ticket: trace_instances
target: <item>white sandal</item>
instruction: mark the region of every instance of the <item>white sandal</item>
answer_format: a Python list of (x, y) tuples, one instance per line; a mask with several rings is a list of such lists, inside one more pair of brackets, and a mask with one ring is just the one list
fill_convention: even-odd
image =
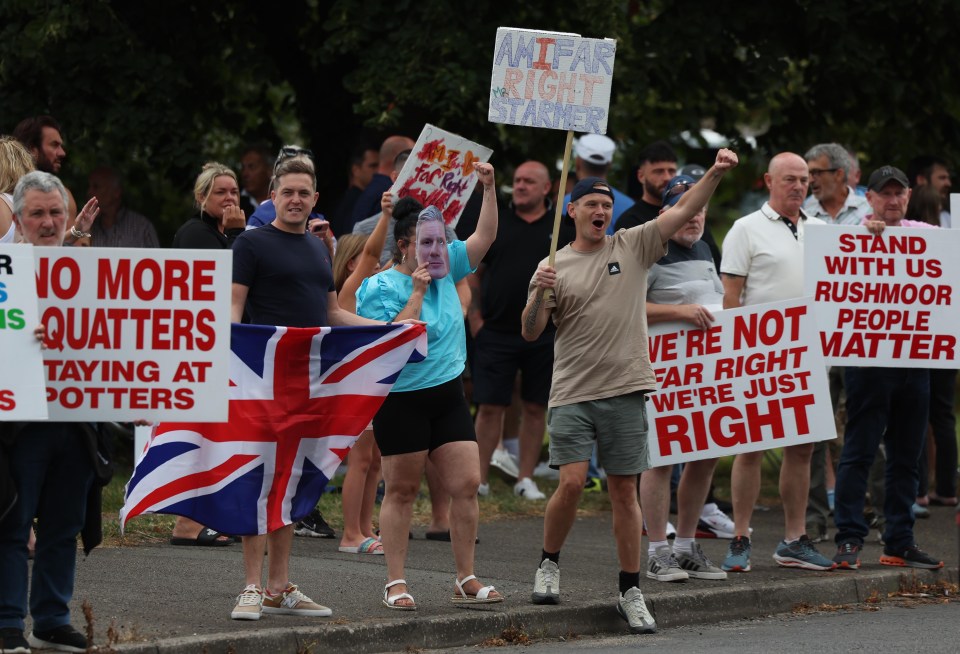
[[(397, 579), (386, 584), (384, 588), (383, 605), (394, 610), (402, 610), (411, 611), (417, 609), (414, 598), (408, 593), (404, 592), (396, 595), (388, 596), (388, 591), (391, 587), (402, 584), (407, 586), (407, 582), (403, 579)], [(411, 605), (397, 605), (396, 602), (401, 599), (407, 599), (411, 601)]]
[(452, 602), (456, 604), (481, 604), (502, 602), (504, 598), (499, 594), (494, 597), (490, 597), (490, 593), (495, 591), (495, 587), (491, 585), (483, 587), (474, 595), (467, 594), (463, 589), (463, 585), (472, 580), (476, 580), (476, 575), (470, 575), (462, 580), (454, 582), (459, 593), (452, 598)]

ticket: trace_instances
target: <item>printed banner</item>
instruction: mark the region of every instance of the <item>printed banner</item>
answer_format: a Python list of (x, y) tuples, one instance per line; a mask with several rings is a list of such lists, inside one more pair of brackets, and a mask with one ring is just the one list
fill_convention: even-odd
[(548, 32), (502, 27), (497, 30), (488, 117), (491, 122), (515, 125), (606, 134), (616, 46), (614, 39), (592, 39), (569, 33)]
[(650, 357), (658, 382), (658, 390), (651, 394), (647, 406), (650, 427), (648, 445), (652, 467), (837, 438), (825, 367), (812, 314), (812, 304), (809, 298), (800, 299), (715, 312), (715, 325), (707, 331), (692, 329), (688, 324), (676, 322), (651, 325), (649, 343)]
[(47, 417), (41, 344), (35, 338), (34, 331), (40, 324), (35, 281), (33, 246), (28, 244), (0, 244), (0, 348), (4, 363), (0, 377), (0, 420), (41, 420)]
[(427, 123), (423, 129), (412, 152), (392, 187), (397, 199), (412, 195), (423, 206), (434, 205), (442, 211), (446, 224), (455, 227), (475, 187), (477, 180), (473, 164), (477, 162), (487, 162), (492, 154), (492, 150)]
[(813, 296), (825, 360), (836, 365), (959, 369), (958, 336), (960, 332), (960, 310), (956, 282), (960, 274), (960, 233), (954, 230), (893, 227), (876, 237), (863, 226), (813, 226), (806, 229), (804, 249), (804, 292)]
[(228, 415), (228, 370), (232, 260), (231, 251), (106, 248), (35, 248), (36, 282), (42, 322), (46, 328), (44, 359), (50, 420), (63, 421), (189, 420), (199, 422), (224, 422)]

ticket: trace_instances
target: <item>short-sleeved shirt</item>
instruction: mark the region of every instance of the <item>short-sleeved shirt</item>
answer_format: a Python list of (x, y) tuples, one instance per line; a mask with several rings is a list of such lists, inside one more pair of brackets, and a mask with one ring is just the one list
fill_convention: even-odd
[[(552, 319), (556, 326), (554, 368), (549, 407), (623, 395), (631, 392), (656, 390), (656, 381), (649, 361), (646, 310), (647, 271), (667, 252), (655, 220), (642, 226), (606, 236), (603, 247), (590, 252), (579, 252), (568, 245), (556, 253), (557, 282), (554, 295), (545, 305), (553, 308)], [(528, 297), (538, 290), (531, 278)]]
[(848, 192), (845, 201), (835, 219), (823, 208), (819, 200), (812, 194), (804, 201), (803, 209), (809, 216), (821, 219), (827, 224), (840, 225), (858, 225), (872, 210), (866, 198), (859, 195), (851, 188), (847, 186)]
[(91, 238), (91, 245), (98, 247), (114, 247), (159, 248), (159, 241), (157, 233), (153, 225), (147, 217), (123, 207), (118, 210), (113, 226), (108, 228), (100, 221), (94, 221), (90, 228)]
[(298, 327), (328, 326), (327, 307), (328, 294), (335, 291), (328, 249), (321, 240), (307, 233), (294, 234), (283, 231), (270, 224), (240, 233), (233, 245), (233, 282), (248, 287), (246, 311), (251, 323), (263, 325), (278, 325)]
[(668, 244), (667, 255), (660, 259), (650, 270), (647, 277), (647, 301), (658, 304), (696, 304), (708, 306), (722, 304), (723, 290), (709, 246), (701, 240), (695, 242), (691, 248), (687, 248), (671, 240)]
[[(527, 300), (527, 282), (536, 270), (539, 263), (549, 253), (552, 240), (555, 211), (552, 206), (544, 207), (544, 213), (534, 221), (528, 222), (517, 215), (512, 204), (500, 208), (497, 235), (495, 240), (483, 261), (484, 267), (481, 282), (481, 304), (485, 330), (520, 335), (521, 331), (521, 315)], [(575, 238), (575, 228), (571, 218), (563, 215), (558, 240), (558, 249), (563, 247)], [(548, 331), (553, 332), (553, 325), (548, 323)]]
[[(451, 271), (443, 278), (431, 281), (424, 295), (419, 319), (427, 323), (428, 353), (425, 361), (405, 366), (393, 387), (393, 391), (402, 392), (434, 387), (456, 378), (463, 372), (466, 359), (466, 349), (464, 321), (455, 283), (472, 272), (464, 241), (455, 241), (447, 245)], [(413, 291), (413, 278), (392, 268), (365, 279), (356, 293), (358, 315), (387, 322), (393, 321), (406, 305)]]
[(811, 224), (824, 224), (822, 220), (806, 216), (802, 211), (797, 224), (797, 233), (796, 237), (780, 216), (767, 202), (760, 209), (737, 220), (724, 240), (721, 272), (746, 278), (744, 284), (741, 301), (744, 306), (792, 299), (803, 296), (803, 247), (805, 226)]
[(651, 204), (642, 199), (636, 202), (617, 219), (611, 221), (611, 226), (613, 230), (626, 229), (644, 224), (658, 217), (661, 207), (658, 205)]

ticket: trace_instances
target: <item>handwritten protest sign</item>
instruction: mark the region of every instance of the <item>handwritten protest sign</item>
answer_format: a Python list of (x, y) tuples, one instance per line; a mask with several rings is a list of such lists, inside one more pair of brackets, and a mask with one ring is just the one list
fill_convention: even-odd
[(804, 292), (813, 296), (826, 362), (837, 365), (936, 368), (960, 368), (958, 341), (960, 334), (960, 298), (956, 284), (960, 271), (957, 253), (960, 246), (960, 232), (953, 230), (892, 227), (877, 237), (861, 226), (815, 226), (808, 227), (805, 236), (804, 259)]
[(34, 276), (34, 257), (32, 245), (0, 245), (0, 348), (4, 362), (0, 376), (0, 420), (41, 420), (47, 418), (41, 348), (34, 335), (34, 329), (40, 325)]
[(683, 323), (663, 323), (649, 326), (650, 359), (659, 383), (647, 404), (650, 425), (649, 446), (651, 465), (658, 466), (836, 438), (836, 432), (825, 367), (808, 297), (794, 300), (715, 312), (715, 326), (703, 332)]
[(606, 134), (616, 46), (614, 39), (592, 39), (569, 33), (548, 32), (502, 27), (497, 30), (488, 117), (491, 122), (514, 125)]
[(84, 248), (36, 248), (36, 281), (41, 317), (47, 333), (44, 361), (50, 419), (62, 421), (130, 421), (138, 419), (175, 421), (224, 422), (228, 414), (228, 370), (232, 260), (230, 251)]
[(487, 162), (492, 154), (492, 150), (427, 123), (423, 129), (410, 155), (392, 187), (398, 199), (411, 195), (423, 206), (434, 205), (442, 211), (446, 225), (455, 226), (477, 182), (473, 164), (477, 162)]

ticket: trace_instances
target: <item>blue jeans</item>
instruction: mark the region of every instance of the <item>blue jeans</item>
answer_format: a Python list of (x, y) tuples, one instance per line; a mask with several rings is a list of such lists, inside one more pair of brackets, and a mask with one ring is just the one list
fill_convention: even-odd
[(918, 486), (919, 458), (926, 435), (929, 399), (929, 373), (928, 369), (862, 368), (848, 367), (845, 372), (847, 395), (847, 423), (842, 451), (836, 474), (835, 505), (836, 543), (851, 541), (862, 544), (870, 530), (863, 514), (869, 471), (882, 441), (886, 450), (884, 515), (886, 520), (883, 538), (890, 552), (914, 545), (913, 531), (914, 519), (911, 508), (915, 500)]
[(28, 535), (34, 517), (38, 518), (38, 530), (29, 601), (34, 630), (47, 631), (70, 623), (69, 602), (73, 593), (77, 552), (77, 537), (84, 524), (87, 495), (95, 477), (92, 462), (79, 427), (65, 423), (36, 423), (23, 430), (15, 440), (10, 453), (11, 472), (19, 495), (18, 501), (0, 524), (0, 628), (13, 627), (24, 630), (28, 603)]

